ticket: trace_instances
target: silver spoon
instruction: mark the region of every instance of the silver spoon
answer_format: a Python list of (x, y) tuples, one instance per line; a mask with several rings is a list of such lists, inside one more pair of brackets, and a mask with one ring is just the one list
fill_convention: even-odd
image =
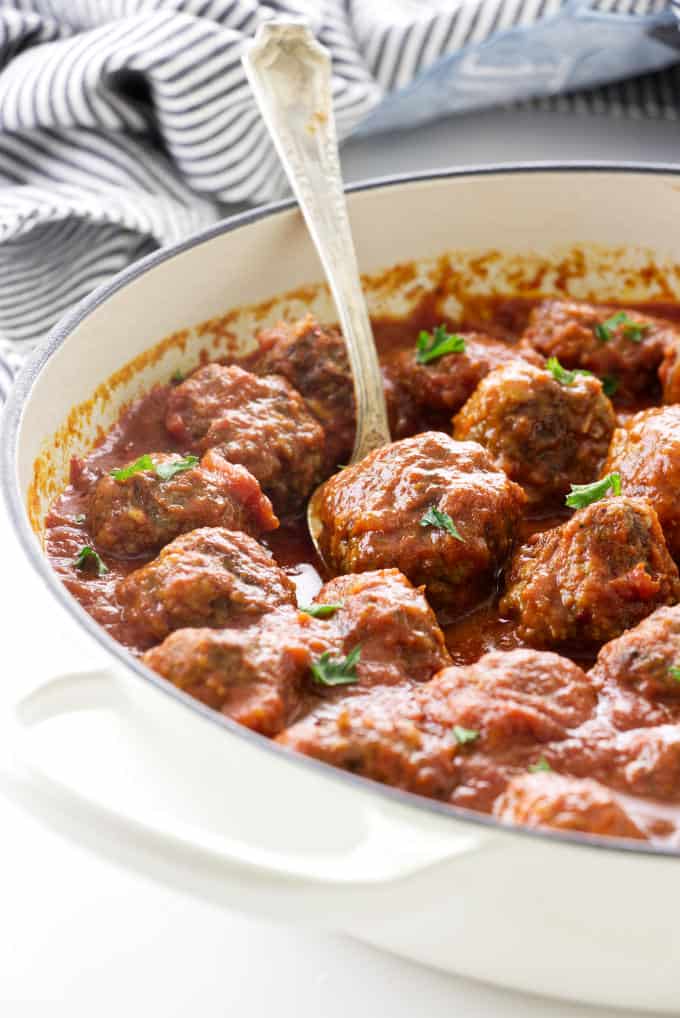
[[(331, 63), (328, 53), (302, 23), (273, 21), (263, 23), (243, 57), (244, 67), (264, 121), (275, 146), (318, 253), (333, 297), (348, 352), (353, 379), (356, 405), (356, 435), (350, 465), (391, 441), (380, 369), (365, 301), (363, 296), (342, 183), (331, 91)], [(323, 526), (317, 513), (323, 484), (314, 491), (308, 505), (307, 519), (310, 535), (321, 558), (319, 539)]]

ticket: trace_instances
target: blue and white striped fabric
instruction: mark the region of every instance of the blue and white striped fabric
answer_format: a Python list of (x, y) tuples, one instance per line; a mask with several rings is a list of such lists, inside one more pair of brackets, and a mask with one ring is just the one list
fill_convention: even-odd
[(509, 102), (678, 119), (680, 79), (674, 66), (680, 36), (671, 4), (662, 0), (252, 0), (0, 0), (0, 399), (20, 361), (67, 307), (118, 270), (156, 246), (171, 243), (224, 215), (236, 203), (265, 201), (281, 194), (284, 186), (274, 153), (258, 117), (240, 63), (243, 47), (262, 20), (274, 16), (305, 17), (332, 54), (334, 99), (340, 136), (397, 128), (445, 114)]

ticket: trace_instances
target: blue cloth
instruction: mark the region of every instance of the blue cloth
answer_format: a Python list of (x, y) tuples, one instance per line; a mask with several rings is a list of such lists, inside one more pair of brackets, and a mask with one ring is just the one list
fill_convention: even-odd
[(21, 359), (70, 305), (134, 259), (160, 245), (171, 243), (224, 215), (234, 203), (265, 201), (280, 196), (283, 184), (276, 157), (261, 124), (240, 63), (243, 46), (263, 19), (273, 16), (304, 16), (332, 55), (334, 100), (340, 137), (402, 127), (451, 113), (516, 101), (674, 118), (678, 117), (677, 48), (680, 38), (672, 5), (659, 0), (312, 0), (0, 0), (0, 317), (0, 399)]

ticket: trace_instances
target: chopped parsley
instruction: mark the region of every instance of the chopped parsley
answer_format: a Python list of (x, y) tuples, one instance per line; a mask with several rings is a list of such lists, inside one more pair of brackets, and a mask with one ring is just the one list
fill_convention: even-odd
[(614, 314), (603, 323), (596, 323), (593, 328), (596, 338), (604, 344), (612, 339), (614, 331), (620, 327), (624, 337), (639, 344), (650, 327), (648, 324), (636, 322), (629, 318), (625, 311), (619, 311)]
[(154, 469), (154, 464), (149, 454), (144, 454), (132, 463), (124, 467), (117, 469), (110, 470), (110, 475), (117, 481), (123, 481), (137, 473), (142, 471)]
[(357, 679), (356, 666), (360, 658), (361, 648), (358, 644), (344, 659), (331, 659), (330, 652), (326, 651), (315, 661), (311, 665), (311, 671), (314, 681), (323, 686), (332, 687), (354, 683)]
[(611, 397), (616, 393), (619, 387), (619, 380), (614, 376), (603, 376), (601, 380), (603, 392), (606, 396)]
[(478, 730), (468, 728), (458, 725), (454, 725), (452, 729), (452, 733), (456, 741), (460, 745), (464, 745), (475, 742), (479, 737), (480, 734)]
[(434, 328), (432, 333), (422, 330), (419, 334), (417, 342), (416, 363), (421, 364), (426, 364), (447, 354), (464, 352), (466, 348), (466, 343), (463, 337), (455, 333), (448, 333), (446, 325), (442, 324)]
[(179, 384), (184, 381), (186, 376), (180, 369), (176, 369), (171, 377), (171, 382), (175, 384)]
[(199, 463), (199, 457), (195, 455), (190, 454), (178, 460), (164, 463), (160, 463), (155, 466), (157, 476), (162, 480), (166, 481), (171, 479), (179, 473), (189, 470)]
[(672, 679), (679, 683), (680, 683), (680, 666), (674, 665), (669, 667), (669, 673)]
[(585, 369), (579, 369), (569, 370), (563, 367), (557, 358), (553, 356), (548, 359), (546, 364), (546, 368), (560, 384), (570, 386), (574, 384), (578, 376), (592, 376), (592, 372)]
[(420, 520), (420, 525), (424, 527), (429, 526), (435, 527), (446, 531), (459, 541), (464, 542), (465, 540), (459, 532), (455, 524), (450, 515), (433, 506), (427, 510)]
[(91, 545), (86, 545), (81, 548), (76, 557), (73, 561), (73, 565), (81, 571), (96, 571), (97, 576), (102, 576), (108, 573), (109, 570), (95, 549)]
[(585, 507), (605, 497), (610, 491), (615, 496), (619, 496), (621, 492), (621, 479), (619, 473), (615, 472), (607, 475), (600, 480), (586, 485), (571, 485), (571, 492), (565, 499), (567, 507), (578, 509)]
[(528, 770), (532, 773), (551, 772), (552, 768), (548, 761), (542, 755), (537, 762), (528, 766)]
[(84, 513), (78, 513), (74, 518), (73, 522), (77, 524), (81, 524), (85, 522), (86, 520), (86, 514)]
[(330, 617), (338, 610), (342, 607), (342, 603), (329, 603), (325, 604), (300, 605), (298, 610), (315, 618), (326, 618)]

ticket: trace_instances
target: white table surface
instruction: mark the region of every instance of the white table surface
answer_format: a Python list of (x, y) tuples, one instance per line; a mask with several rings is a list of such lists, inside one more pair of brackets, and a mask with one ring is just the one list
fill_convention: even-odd
[[(259, 1018), (273, 1011), (281, 1018), (341, 1018), (382, 1014), (395, 1018), (501, 1017), (521, 1014), (527, 1018), (607, 1018), (616, 1012), (577, 1007), (511, 993), (431, 971), (383, 954), (344, 937), (253, 920), (194, 901), (118, 869), (48, 831), (11, 804), (0, 799), (0, 1014), (9, 1018), (29, 1018), (46, 1015), (62, 1018), (117, 1018), (121, 1015), (172, 1018)], [(680, 133), (676, 124), (547, 114), (497, 112), (438, 123), (400, 136), (389, 136), (348, 145), (345, 154), (346, 176), (351, 179), (444, 166), (535, 159), (602, 159), (672, 161), (680, 154)], [(0, 545), (3, 579), (0, 589), (3, 659), (1, 701), (38, 677), (99, 661), (102, 655), (53, 601), (26, 564), (2, 509), (0, 513)], [(42, 617), (39, 642), (24, 615), (28, 603)]]

